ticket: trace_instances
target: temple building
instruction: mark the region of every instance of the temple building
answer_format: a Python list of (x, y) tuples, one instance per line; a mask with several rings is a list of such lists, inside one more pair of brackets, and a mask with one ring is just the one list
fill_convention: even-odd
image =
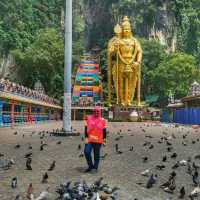
[(37, 83), (35, 89), (37, 90), (32, 90), (28, 88), (18, 84), (8, 81), (10, 80), (0, 79), (0, 127), (11, 126), (11, 127), (22, 124), (29, 124), (43, 122), (49, 120), (57, 120), (61, 118), (62, 108), (59, 101), (48, 96), (44, 94), (44, 90), (39, 82)]
[(168, 106), (167, 107), (167, 111), (164, 111), (163, 114), (163, 121), (167, 122), (171, 122), (183, 124), (196, 124), (200, 125), (200, 84), (197, 82), (195, 81), (192, 83), (187, 96), (182, 98), (179, 100), (174, 100), (174, 102), (169, 102)]

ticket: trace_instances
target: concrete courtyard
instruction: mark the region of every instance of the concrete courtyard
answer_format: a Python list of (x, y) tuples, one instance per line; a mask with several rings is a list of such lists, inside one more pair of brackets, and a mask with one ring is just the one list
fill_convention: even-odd
[[(102, 148), (102, 155), (108, 154), (100, 163), (100, 171), (96, 174), (86, 174), (82, 172), (87, 168), (84, 157), (79, 157), (84, 146), (81, 136), (71, 137), (54, 137), (47, 134), (42, 138), (38, 132), (61, 128), (62, 122), (50, 122), (43, 124), (15, 127), (14, 129), (8, 128), (0, 128), (0, 153), (4, 155), (0, 159), (14, 159), (15, 163), (10, 169), (6, 170), (0, 169), (0, 200), (14, 200), (17, 194), (25, 197), (28, 186), (31, 182), (33, 185), (33, 192), (36, 197), (49, 186), (49, 190), (52, 195), (50, 199), (56, 199), (55, 187), (66, 181), (80, 181), (85, 180), (90, 184), (100, 177), (104, 178), (103, 182), (107, 183), (111, 186), (116, 186), (120, 187), (118, 198), (120, 200), (133, 200), (136, 198), (139, 200), (157, 200), (178, 199), (179, 191), (183, 185), (186, 190), (186, 195), (185, 199), (188, 199), (188, 194), (192, 191), (194, 187), (191, 176), (186, 173), (188, 167), (182, 166), (175, 170), (177, 174), (176, 179), (176, 189), (173, 195), (163, 191), (159, 186), (166, 181), (173, 170), (171, 168), (177, 161), (186, 160), (190, 157), (193, 159), (195, 155), (200, 154), (200, 133), (199, 129), (195, 130), (190, 127), (151, 123), (133, 123), (129, 122), (125, 123), (108, 123), (108, 129), (109, 133), (106, 146)], [(150, 169), (150, 174), (153, 173), (158, 175), (157, 183), (150, 189), (145, 188), (148, 178), (139, 174), (146, 169)], [(57, 162), (54, 170), (48, 173), (49, 176), (48, 183), (42, 184), (42, 175), (46, 172), (53, 160)], [(32, 161), (33, 171), (26, 170), (24, 154), (33, 152)], [(84, 131), (83, 121), (77, 121), (73, 123), (73, 128), (82, 135)], [(18, 185), (16, 189), (11, 189), (11, 179), (16, 176), (18, 180)], [(166, 151), (168, 146), (165, 140), (160, 139), (165, 136), (172, 145), (173, 149), (171, 152)], [(163, 164), (167, 167), (161, 171), (154, 167), (159, 164)], [(124, 153), (118, 155), (115, 150), (115, 144), (119, 144), (119, 150)], [(47, 144), (42, 152), (40, 150), (41, 140)], [(145, 141), (153, 144), (153, 148), (149, 149), (149, 145), (144, 146)], [(174, 160), (170, 157), (175, 151), (178, 156)], [(162, 157), (167, 155), (167, 161), (162, 163)], [(142, 157), (148, 157), (148, 161), (144, 163)], [(20, 144), (20, 148), (16, 149), (14, 148), (16, 144)], [(82, 150), (78, 150), (78, 144), (81, 144)], [(129, 150), (133, 145), (133, 151)], [(182, 135), (186, 135), (185, 140)], [(61, 144), (56, 143), (61, 140)], [(187, 145), (182, 145), (183, 141)], [(32, 149), (28, 149), (31, 144)], [(194, 162), (198, 163), (198, 159)]]

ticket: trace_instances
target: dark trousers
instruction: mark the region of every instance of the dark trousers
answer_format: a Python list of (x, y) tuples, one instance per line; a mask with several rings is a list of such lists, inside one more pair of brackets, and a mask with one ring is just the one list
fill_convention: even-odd
[[(100, 154), (101, 144), (93, 143), (87, 143), (89, 144), (85, 144), (84, 152), (85, 156), (89, 169), (98, 169), (98, 167), (100, 159)], [(94, 155), (94, 165), (93, 163), (91, 153), (93, 149)]]

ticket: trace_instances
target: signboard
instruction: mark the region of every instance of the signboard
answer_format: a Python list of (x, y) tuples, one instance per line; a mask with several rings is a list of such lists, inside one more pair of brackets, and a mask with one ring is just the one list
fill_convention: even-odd
[(109, 116), (109, 119), (113, 119), (113, 111), (109, 111), (108, 116), (109, 114), (108, 118)]

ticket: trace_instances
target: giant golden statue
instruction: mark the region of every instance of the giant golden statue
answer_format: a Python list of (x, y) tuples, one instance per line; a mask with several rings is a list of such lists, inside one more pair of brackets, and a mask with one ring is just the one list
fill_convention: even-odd
[(123, 106), (132, 106), (132, 101), (136, 92), (137, 98), (137, 105), (140, 106), (140, 87), (141, 69), (142, 51), (139, 43), (136, 38), (133, 37), (131, 29), (131, 25), (127, 16), (125, 16), (122, 21), (121, 25), (117, 24), (114, 29), (115, 35), (109, 42), (108, 45), (107, 55), (108, 63), (108, 90), (109, 106), (111, 106), (111, 98), (112, 84), (113, 82), (116, 94), (117, 100), (116, 104)]

